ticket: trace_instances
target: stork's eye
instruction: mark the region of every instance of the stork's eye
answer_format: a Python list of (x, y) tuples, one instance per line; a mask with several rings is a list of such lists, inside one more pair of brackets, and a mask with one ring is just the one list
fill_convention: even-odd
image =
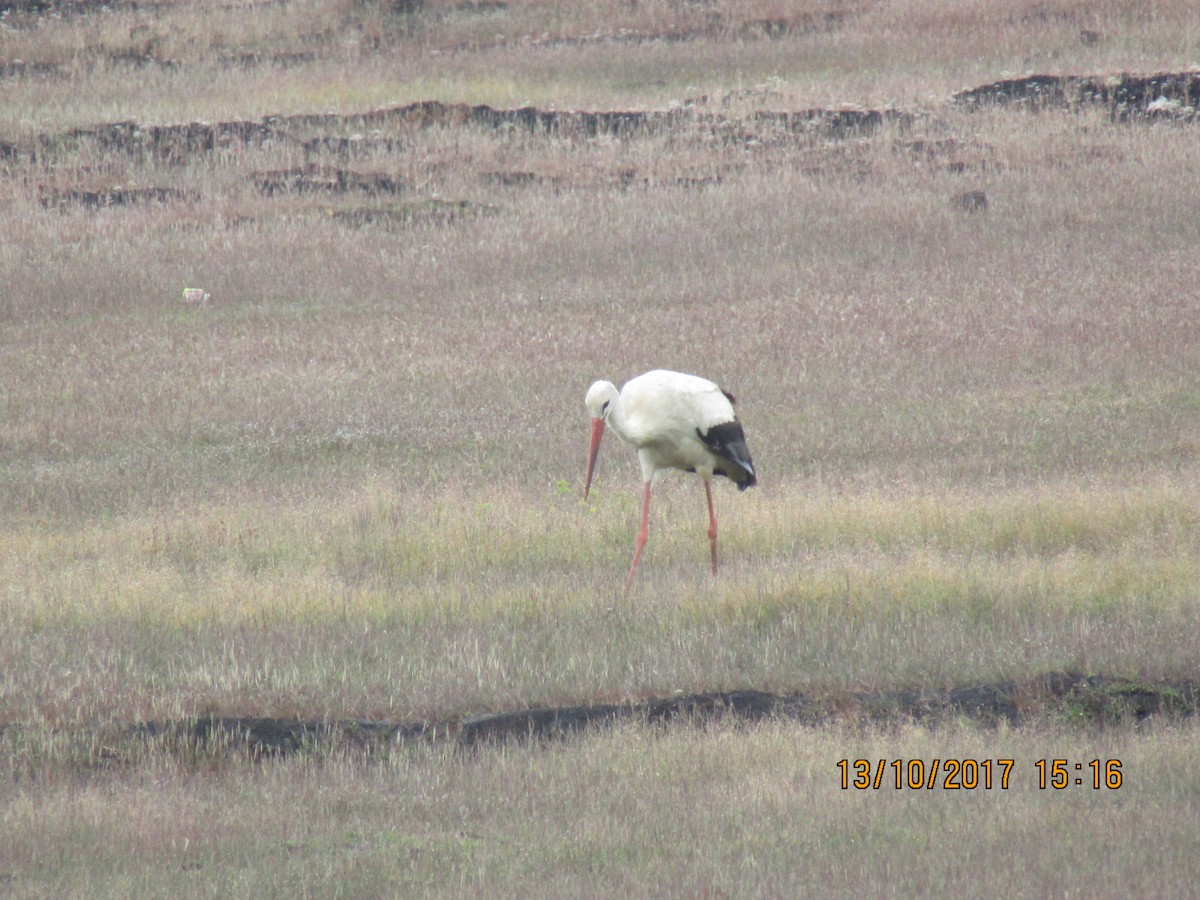
[(605, 401), (601, 408), (601, 417), (606, 416), (611, 401)]

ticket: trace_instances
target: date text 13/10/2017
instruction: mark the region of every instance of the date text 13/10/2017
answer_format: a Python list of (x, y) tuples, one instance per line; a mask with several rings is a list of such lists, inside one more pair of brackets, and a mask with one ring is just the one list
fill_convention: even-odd
[[(841, 759), (836, 765), (839, 771), (841, 789), (879, 789), (886, 786), (902, 789), (944, 790), (1009, 789), (1016, 761), (1010, 759), (935, 758), (929, 760), (919, 759)], [(1063, 758), (1044, 758), (1032, 762), (1038, 789), (1062, 790), (1069, 787), (1116, 790), (1123, 785), (1122, 762), (1118, 759), (1075, 761)]]

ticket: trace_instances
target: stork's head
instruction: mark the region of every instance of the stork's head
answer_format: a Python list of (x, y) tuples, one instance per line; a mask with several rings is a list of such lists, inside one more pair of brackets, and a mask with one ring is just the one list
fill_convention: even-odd
[(605, 421), (619, 396), (616, 388), (611, 382), (600, 380), (591, 385), (585, 397), (585, 404), (592, 419), (590, 444), (585, 486), (585, 501), (589, 493), (594, 467), (605, 428)]
[(615, 386), (610, 382), (602, 380), (592, 384), (585, 397), (585, 404), (592, 418), (605, 419), (611, 407), (612, 403), (616, 401), (619, 395)]

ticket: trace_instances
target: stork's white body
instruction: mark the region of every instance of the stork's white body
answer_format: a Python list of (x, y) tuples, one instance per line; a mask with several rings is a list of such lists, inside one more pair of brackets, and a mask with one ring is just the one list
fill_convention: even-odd
[(612, 428), (622, 440), (637, 449), (644, 480), (643, 518), (626, 587), (631, 585), (647, 536), (649, 499), (653, 480), (660, 469), (671, 468), (697, 473), (704, 482), (709, 507), (713, 574), (717, 572), (716, 521), (712, 505), (710, 480), (715, 474), (730, 477), (742, 490), (757, 483), (754, 467), (733, 408), (733, 398), (712, 382), (696, 376), (664, 370), (652, 370), (627, 382), (619, 393), (609, 381), (599, 381), (591, 386), (584, 401), (593, 420), (585, 496), (590, 487), (594, 466), (605, 425)]

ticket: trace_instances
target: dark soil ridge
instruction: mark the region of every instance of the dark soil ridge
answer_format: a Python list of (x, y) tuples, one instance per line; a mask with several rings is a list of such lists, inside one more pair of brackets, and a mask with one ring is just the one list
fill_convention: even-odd
[[(753, 689), (676, 695), (634, 702), (534, 708), (470, 716), (448, 722), (347, 720), (339, 721), (212, 715), (191, 719), (155, 721), (99, 729), (91, 742), (96, 756), (105, 761), (123, 757), (119, 748), (134, 740), (214, 756), (233, 752), (263, 759), (331, 748), (373, 753), (407, 742), (434, 742), (469, 748), (498, 743), (553, 740), (625, 720), (648, 723), (789, 720), (816, 727), (828, 724), (883, 727), (912, 723), (933, 727), (961, 721), (987, 727), (1015, 727), (1050, 720), (1083, 726), (1139, 725), (1150, 720), (1172, 722), (1189, 720), (1200, 711), (1200, 682), (1151, 683), (1107, 676), (1057, 671), (1024, 681), (997, 681), (940, 690), (863, 691), (819, 696), (802, 693), (781, 694)], [(25, 731), (19, 725), (0, 726), (0, 743)]]
[[(509, 109), (428, 100), (359, 113), (302, 114), (212, 123), (204, 122), (147, 126), (132, 120), (106, 123), (54, 133), (43, 133), (28, 141), (0, 142), (0, 161), (50, 162), (59, 153), (89, 142), (99, 150), (179, 164), (193, 155), (221, 151), (235, 145), (264, 146), (281, 142), (301, 147), (306, 153), (378, 147), (382, 140), (365, 136), (342, 139), (296, 137), (296, 132), (319, 130), (345, 130), (357, 134), (387, 127), (421, 130), (437, 127), (476, 127), (493, 130), (513, 128), (565, 137), (627, 136), (660, 132), (690, 124), (733, 141), (751, 139), (764, 129), (793, 134), (813, 132), (832, 136), (848, 136), (876, 130), (887, 120), (909, 120), (911, 115), (894, 110), (827, 109), (823, 108), (786, 112), (757, 112), (747, 120), (699, 110), (693, 104), (667, 110), (554, 111), (530, 107)], [(401, 143), (383, 139), (384, 149), (396, 149)], [(746, 129), (759, 129), (749, 136)]]
[(407, 188), (401, 180), (383, 173), (362, 173), (324, 165), (310, 163), (302, 167), (251, 173), (250, 177), (261, 192), (270, 196), (280, 193), (298, 193), (319, 192), (341, 194), (354, 192), (370, 194), (400, 194)]
[[(426, 100), (359, 113), (300, 114), (249, 120), (150, 125), (128, 120), (41, 134), (27, 141), (0, 141), (0, 161), (50, 162), (59, 153), (89, 142), (101, 150), (178, 164), (195, 155), (221, 151), (235, 145), (266, 146), (276, 142), (297, 145), (310, 155), (331, 150), (345, 154), (381, 146), (388, 151), (403, 147), (399, 140), (361, 135), (387, 126), (419, 130), (437, 127), (515, 128), (565, 137), (634, 136), (692, 125), (730, 142), (757, 140), (765, 133), (792, 135), (806, 134), (838, 138), (870, 134), (889, 121), (909, 126), (916, 115), (897, 109), (818, 108), (795, 111), (760, 110), (739, 118), (702, 110), (703, 98), (666, 110), (555, 111), (531, 107), (509, 109)], [(1029, 109), (1097, 104), (1107, 106), (1114, 121), (1149, 118), (1194, 121), (1200, 101), (1200, 71), (1148, 75), (1086, 76), (1035, 75), (987, 84), (952, 95), (953, 102), (964, 105), (1017, 104)], [(296, 133), (308, 130), (350, 131), (353, 136), (300, 138)]]
[(121, 206), (142, 205), (148, 203), (165, 203), (174, 201), (195, 202), (200, 198), (197, 192), (167, 187), (129, 188), (111, 187), (97, 190), (57, 190), (45, 188), (41, 191), (40, 202), (44, 208), (64, 209), (75, 206), (81, 206), (94, 209), (103, 209)]
[(1139, 76), (1126, 73), (1119, 76), (1034, 75), (995, 82), (957, 93), (951, 99), (959, 104), (1016, 104), (1034, 111), (1041, 109), (1095, 105), (1107, 107), (1113, 122), (1144, 118), (1194, 121), (1200, 101), (1200, 70)]

